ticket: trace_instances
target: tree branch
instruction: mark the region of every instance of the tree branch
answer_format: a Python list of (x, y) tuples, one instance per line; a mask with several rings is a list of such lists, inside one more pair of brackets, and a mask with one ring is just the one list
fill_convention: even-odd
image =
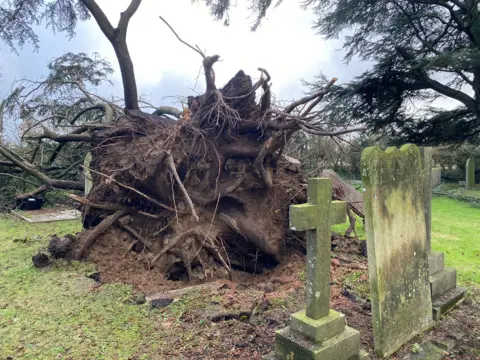
[(80, 0), (88, 9), (97, 22), (97, 23), (104, 34), (110, 41), (113, 38), (115, 29), (113, 27), (103, 11), (94, 0)]
[[(430, 78), (427, 74), (425, 70), (421, 69), (412, 69), (417, 73), (418, 77), (429, 85), (431, 89), (436, 91), (441, 94), (461, 102), (466, 106), (474, 113), (478, 115), (479, 113), (474, 99), (466, 94), (458, 90), (454, 89), (442, 84), (439, 82)], [(401, 57), (405, 60), (409, 62), (413, 62), (414, 58), (412, 54), (406, 48), (400, 47), (396, 47), (397, 51)]]
[(333, 78), (325, 87), (318, 91), (314, 93), (304, 97), (292, 103), (286, 108), (285, 108), (284, 112), (288, 114), (292, 112), (295, 108), (299, 106), (307, 103), (312, 100), (319, 98), (320, 99), (317, 104), (313, 105), (315, 106), (322, 100), (325, 95), (337, 80), (337, 78)]
[(114, 30), (119, 32), (124, 36), (125, 36), (128, 26), (129, 22), (132, 17), (136, 12), (141, 4), (142, 0), (132, 0), (130, 4), (126, 10), (125, 11), (121, 13), (120, 19), (116, 29)]
[(216, 90), (215, 80), (214, 78), (213, 67), (214, 63), (218, 61), (220, 57), (219, 55), (216, 55), (212, 56), (204, 57), (203, 64), (206, 80), (206, 92), (210, 92)]
[(161, 16), (158, 17), (166, 24), (176, 37), (179, 41), (191, 49), (196, 52), (203, 58), (205, 58), (206, 57), (203, 51), (200, 50), (198, 46), (196, 47), (194, 47), (182, 39), (168, 22)]
[[(29, 137), (25, 137), (25, 139), (49, 139), (60, 143), (71, 142), (86, 142), (91, 141), (92, 137), (88, 134), (82, 134), (89, 129), (87, 128), (89, 127), (83, 126), (68, 134), (64, 135), (60, 135), (55, 133), (51, 131), (46, 127), (42, 126), (44, 133), (41, 135)], [(78, 133), (81, 131), (82, 133)]]
[(61, 189), (80, 190), (84, 190), (84, 183), (76, 181), (52, 179), (40, 171), (36, 169), (34, 165), (28, 162), (2, 145), (0, 145), (0, 153), (2, 155), (27, 173), (37, 178), (43, 183), (48, 186)]

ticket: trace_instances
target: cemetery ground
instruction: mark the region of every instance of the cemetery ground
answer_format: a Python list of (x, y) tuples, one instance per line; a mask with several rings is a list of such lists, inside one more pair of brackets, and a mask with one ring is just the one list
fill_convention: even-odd
[[(193, 289), (178, 290), (186, 283), (163, 280), (154, 273), (136, 271), (135, 254), (125, 257), (120, 247), (99, 249), (105, 259), (94, 268), (90, 263), (56, 261), (45, 272), (35, 269), (30, 258), (39, 250), (45, 250), (50, 234), (62, 235), (79, 231), (81, 226), (77, 221), (31, 224), (9, 217), (2, 217), (0, 221), (0, 359), (206, 359), (259, 359), (274, 348), (274, 332), (287, 324), (289, 315), (304, 308), (305, 263), (303, 254), (295, 254), (287, 261), (261, 275), (254, 275), (235, 271), (234, 282), (220, 280), (201, 286), (200, 281), (187, 284)], [(403, 347), (392, 359), (400, 359), (418, 352), (425, 340), (431, 339), (448, 347), (452, 342), (456, 345), (447, 351), (446, 359), (480, 359), (480, 245), (478, 241), (480, 210), (467, 203), (444, 197), (434, 197), (432, 201), (432, 248), (445, 253), (446, 264), (457, 269), (459, 284), (469, 288), (469, 295), (462, 305), (453, 310), (429, 332), (415, 338)], [(348, 325), (361, 332), (363, 348), (368, 349), (373, 359), (373, 340), (368, 295), (367, 260), (358, 253), (354, 240), (333, 239), (335, 247), (332, 253), (332, 307), (346, 315)], [(156, 302), (164, 307), (153, 308), (142, 295), (161, 292), (167, 300)], [(338, 232), (347, 227), (342, 225), (334, 227)], [(359, 229), (360, 238), (364, 237), (363, 229)], [(98, 272), (99, 278), (90, 274)]]

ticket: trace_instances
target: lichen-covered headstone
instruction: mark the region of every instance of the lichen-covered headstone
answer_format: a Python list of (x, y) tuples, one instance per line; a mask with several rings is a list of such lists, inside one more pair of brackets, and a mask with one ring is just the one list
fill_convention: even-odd
[(426, 228), (426, 233), (429, 267), (430, 283), (433, 311), (433, 319), (438, 320), (448, 311), (464, 299), (467, 289), (456, 286), (456, 269), (444, 266), (444, 254), (440, 252), (431, 250), (431, 202), (433, 186), (431, 173), (433, 164), (432, 157), (432, 147), (420, 148), (422, 159), (422, 165), (424, 173), (424, 205)]
[(466, 189), (473, 189), (475, 184), (475, 166), (474, 159), (472, 158), (468, 158), (466, 164)]
[(433, 150), (431, 147), (422, 147), (419, 148), (421, 155), (422, 164), (422, 168), (424, 173), (423, 181), (424, 189), (423, 188), (424, 196), (424, 203), (425, 223), (426, 229), (427, 251), (429, 253), (431, 249), (431, 202), (433, 186), (432, 183), (432, 174), (433, 156), (432, 158)]
[(293, 360), (348, 360), (352, 359), (361, 360), (368, 359), (368, 354), (360, 351), (360, 336), (359, 332), (347, 326), (344, 315), (330, 309), (330, 299), (331, 225), (346, 222), (346, 214), (347, 204), (342, 201), (332, 201), (332, 180), (328, 178), (315, 178), (309, 180), (308, 189), (308, 203), (290, 206), (290, 228), (295, 231), (307, 231), (307, 283), (306, 310), (291, 315), (290, 326), (276, 332), (276, 347), (275, 351), (277, 358)]
[(84, 169), (85, 189), (85, 195), (86, 197), (89, 193), (91, 189), (93, 184), (92, 182), (90, 168), (90, 163), (92, 159), (92, 153), (88, 152), (84, 160)]
[(369, 280), (370, 281), (375, 352), (382, 357), (389, 356), (410, 339), (432, 325), (432, 304), (430, 290), (424, 202), (424, 175), (420, 153), (416, 145), (404, 145), (400, 150), (396, 148), (388, 148), (385, 152), (377, 147), (369, 147), (363, 151), (361, 161), (362, 180), (364, 185), (364, 201), (368, 252)]
[(433, 188), (441, 184), (441, 180), (442, 170), (440, 167), (435, 167), (437, 168), (432, 168), (432, 186)]

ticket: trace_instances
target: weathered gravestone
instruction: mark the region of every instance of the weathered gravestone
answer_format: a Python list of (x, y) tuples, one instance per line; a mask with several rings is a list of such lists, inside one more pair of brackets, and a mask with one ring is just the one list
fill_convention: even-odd
[(432, 180), (432, 187), (435, 187), (441, 184), (441, 176), (442, 172), (441, 171), (442, 169), (438, 167), (434, 168), (432, 168), (432, 176), (431, 174)]
[(444, 314), (458, 303), (464, 299), (466, 293), (466, 289), (456, 286), (456, 269), (444, 266), (444, 253), (431, 250), (431, 217), (432, 179), (431, 175), (432, 169), (432, 157), (433, 149), (430, 147), (422, 147), (420, 149), (422, 160), (422, 164), (424, 175), (424, 193), (423, 195), (424, 203), (428, 259), (429, 265), (430, 287), (433, 306), (433, 316), (434, 320), (438, 320)]
[(293, 360), (323, 359), (327, 360), (367, 359), (368, 355), (360, 351), (360, 333), (346, 325), (344, 315), (330, 309), (330, 301), (331, 225), (346, 222), (346, 203), (342, 201), (332, 201), (332, 180), (327, 178), (315, 178), (309, 180), (308, 189), (308, 204), (290, 206), (290, 228), (295, 231), (307, 231), (307, 259), (306, 310), (291, 315), (290, 326), (276, 332), (276, 346), (275, 353), (277, 358)]
[(468, 158), (466, 164), (466, 189), (473, 189), (475, 184), (475, 163), (473, 158)]
[(388, 357), (414, 336), (432, 326), (432, 304), (430, 291), (428, 259), (423, 190), (424, 185), (422, 163), (419, 150), (415, 145), (404, 145), (400, 150), (396, 148), (388, 148), (385, 152), (377, 147), (369, 147), (363, 151), (361, 161), (362, 180), (364, 185), (364, 200), (368, 253), (368, 261), (375, 349), (378, 356)]
[(88, 152), (84, 160), (84, 170), (83, 174), (85, 182), (85, 196), (87, 196), (90, 192), (93, 184), (92, 181), (90, 169), (90, 165), (92, 158), (92, 153)]

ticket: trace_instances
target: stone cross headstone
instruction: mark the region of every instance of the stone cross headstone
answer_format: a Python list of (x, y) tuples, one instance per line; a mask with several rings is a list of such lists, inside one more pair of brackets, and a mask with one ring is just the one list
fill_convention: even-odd
[(444, 253), (431, 250), (431, 205), (433, 185), (431, 176), (433, 163), (432, 158), (432, 147), (422, 147), (420, 150), (422, 158), (422, 164), (424, 175), (424, 202), (425, 212), (426, 234), (428, 254), (430, 288), (432, 300), (433, 319), (438, 320), (449, 310), (462, 301), (466, 294), (466, 288), (456, 287), (456, 269), (444, 266)]
[(363, 151), (361, 161), (368, 253), (368, 262), (375, 352), (381, 357), (388, 357), (413, 337), (432, 326), (432, 304), (430, 290), (427, 241), (426, 236), (424, 188), (424, 177), (420, 153), (416, 145), (404, 145), (401, 149), (389, 148), (384, 152), (379, 147), (369, 147)]
[(318, 359), (345, 360), (353, 358), (360, 359), (367, 359), (368, 355), (360, 351), (360, 337), (359, 332), (346, 326), (344, 315), (330, 309), (330, 286), (331, 278), (330, 274), (331, 254), (331, 226), (335, 224), (342, 224), (346, 222), (346, 214), (347, 204), (342, 201), (332, 201), (332, 180), (327, 178), (315, 178), (308, 181), (308, 203), (300, 205), (291, 205), (290, 210), (290, 228), (295, 231), (307, 231), (307, 263), (306, 310), (291, 315), (290, 326), (276, 332), (276, 356), (282, 359)]
[(473, 189), (475, 184), (475, 163), (473, 158), (472, 157), (467, 159), (466, 166), (466, 189)]

